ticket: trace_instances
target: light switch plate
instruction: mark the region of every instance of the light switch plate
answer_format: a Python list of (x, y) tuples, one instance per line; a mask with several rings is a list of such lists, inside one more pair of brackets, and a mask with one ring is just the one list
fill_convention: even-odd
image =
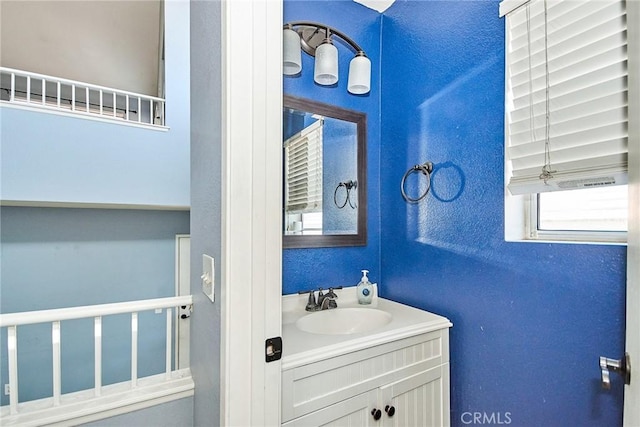
[(214, 281), (215, 277), (215, 265), (214, 258), (203, 253), (203, 272), (201, 276), (202, 282), (202, 289), (204, 294), (213, 302), (215, 302), (215, 291), (214, 293), (215, 285)]

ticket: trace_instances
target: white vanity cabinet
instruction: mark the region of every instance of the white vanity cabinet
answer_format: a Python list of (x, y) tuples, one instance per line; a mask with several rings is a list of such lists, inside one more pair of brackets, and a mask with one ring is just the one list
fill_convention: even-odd
[(295, 366), (283, 366), (282, 385), (282, 426), (450, 426), (449, 406), (449, 350), (448, 329), (450, 325), (447, 320), (440, 329), (379, 343), (352, 351), (330, 354), (325, 358), (306, 364), (299, 363)]

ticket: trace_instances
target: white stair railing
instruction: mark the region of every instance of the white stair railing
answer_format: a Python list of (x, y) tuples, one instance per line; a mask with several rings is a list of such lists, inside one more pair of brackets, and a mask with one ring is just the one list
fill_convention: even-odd
[(161, 98), (62, 78), (4, 67), (0, 67), (0, 102), (37, 108), (53, 111), (68, 111), (76, 114), (153, 127), (165, 127), (165, 100)]
[(7, 328), (7, 336), (9, 391), (9, 410), (3, 407), (2, 417), (7, 422), (7, 416), (15, 416), (22, 412), (22, 403), (19, 407), (18, 396), (19, 385), (18, 370), (18, 344), (17, 337), (20, 326), (34, 324), (51, 323), (51, 332), (53, 371), (53, 390), (50, 406), (54, 408), (64, 406), (61, 382), (61, 321), (76, 319), (94, 318), (94, 382), (93, 397), (99, 398), (103, 394), (102, 375), (102, 321), (105, 316), (120, 314), (131, 314), (131, 379), (128, 386), (132, 390), (138, 388), (138, 313), (151, 310), (166, 310), (166, 347), (164, 381), (170, 381), (178, 370), (172, 371), (172, 355), (173, 319), (177, 317), (178, 307), (190, 307), (192, 303), (192, 295), (118, 303), (5, 314), (0, 314), (0, 328)]

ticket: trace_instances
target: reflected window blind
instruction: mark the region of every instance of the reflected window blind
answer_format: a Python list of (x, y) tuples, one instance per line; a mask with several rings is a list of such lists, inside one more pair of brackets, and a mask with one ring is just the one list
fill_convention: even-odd
[[(513, 195), (627, 183), (627, 69), (625, 0), (546, 0), (546, 18), (545, 13), (545, 0), (504, 0), (500, 6), (501, 14), (506, 16), (506, 153), (509, 190)], [(545, 145), (547, 131), (549, 136), (548, 157), (552, 174), (546, 181), (541, 175), (546, 160)], [(547, 110), (549, 116), (547, 129)]]
[(318, 120), (284, 142), (285, 160), (285, 196), (286, 200), (285, 211), (289, 213), (306, 213), (322, 211), (322, 162), (323, 120)]

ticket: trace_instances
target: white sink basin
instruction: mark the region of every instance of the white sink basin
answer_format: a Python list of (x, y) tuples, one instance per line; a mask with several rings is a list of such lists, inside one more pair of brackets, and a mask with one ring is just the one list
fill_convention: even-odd
[(338, 308), (312, 313), (304, 316), (297, 320), (296, 327), (305, 332), (317, 334), (340, 335), (344, 335), (370, 331), (386, 325), (392, 320), (392, 315), (386, 311), (370, 308)]

